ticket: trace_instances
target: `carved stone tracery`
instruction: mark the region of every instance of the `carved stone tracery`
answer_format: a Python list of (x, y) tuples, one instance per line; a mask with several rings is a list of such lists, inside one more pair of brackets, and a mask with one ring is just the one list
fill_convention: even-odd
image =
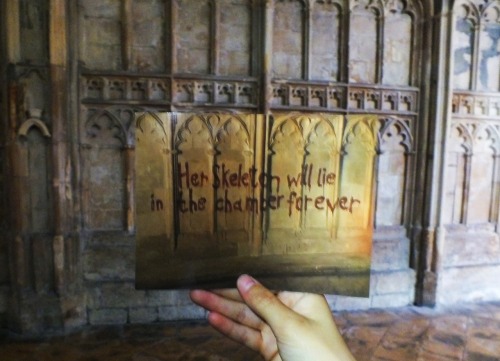
[[(67, 6), (78, 16), (77, 31), (70, 31), (79, 50), (67, 54), (72, 79), (78, 79), (79, 94), (68, 94), (71, 111), (66, 112), (64, 94), (53, 92), (54, 100), (46, 95), (63, 83), (56, 70), (68, 66), (58, 59), (53, 65), (43, 41), (46, 28), (34, 37), (38, 41), (20, 44), (13, 30), (8, 51), (13, 72), (3, 77), (18, 87), (18, 98), (13, 88), (1, 101), (11, 101), (8, 127), (13, 133), (1, 137), (2, 162), (14, 157), (9, 147), (23, 145), (57, 154), (54, 158), (38, 158), (53, 167), (54, 178), (42, 187), (56, 191), (56, 227), (78, 228), (61, 217), (77, 192), (71, 188), (81, 184), (81, 204), (75, 204), (76, 219), (88, 233), (109, 231), (121, 240), (124, 231), (133, 234), (133, 197), (134, 115), (146, 109), (181, 112), (194, 111), (201, 116), (177, 130), (178, 118), (173, 117), (160, 142), (175, 134), (180, 143), (164, 145), (164, 159), (188, 155), (187, 140), (200, 143), (203, 151), (215, 161), (238, 146), (248, 158), (264, 159), (262, 167), (273, 166), (267, 157), (250, 152), (252, 122), (244, 123), (235, 113), (265, 113), (292, 118), (267, 134), (273, 142), (271, 149), (278, 152), (281, 143), (288, 142), (304, 157), (337, 151), (349, 153), (351, 135), (358, 136), (356, 146), (375, 152), (374, 168), (378, 182), (376, 208), (388, 211), (375, 217), (383, 239), (386, 230), (399, 230), (397, 242), (404, 243), (407, 236), (418, 244), (421, 218), (430, 224), (428, 246), (434, 250), (434, 223), (439, 223), (441, 215), (452, 232), (464, 231), (459, 238), (477, 229), (498, 232), (499, 170), (500, 82), (497, 35), (500, 19), (499, 0), (456, 0), (452, 16), (432, 12), (430, 2), (414, 0), (321, 0), (153, 1), (147, 10), (142, 2), (112, 0), (90, 10), (88, 0)], [(434, 79), (441, 81), (449, 75), (437, 73), (441, 67), (456, 71), (449, 76), (455, 80), (451, 108), (440, 113), (433, 101), (446, 102), (448, 95), (434, 89)], [(456, 65), (434, 63), (430, 47), (438, 23), (453, 33), (443, 36), (439, 55), (451, 50)], [(431, 184), (437, 179), (428, 157), (439, 163), (434, 143), (446, 146), (445, 184)], [(336, 143), (327, 116), (341, 116), (350, 136)], [(19, 270), (19, 281), (33, 282), (35, 290), (44, 293), (43, 276), (33, 278)], [(231, 120), (199, 119), (210, 110), (233, 112)], [(314, 124), (292, 112), (328, 112), (323, 120)], [(295, 229), (308, 230), (321, 228), (315, 220), (304, 218)], [(429, 217), (418, 207), (437, 202), (439, 210)], [(353, 125), (347, 119), (369, 114), (376, 118)], [(50, 44), (62, 44), (63, 34), (50, 30)], [(214, 231), (231, 223), (230, 217), (211, 222)], [(56, 19), (45, 5), (33, 5), (41, 15)], [(431, 138), (442, 129), (451, 129), (447, 139)], [(447, 193), (443, 205), (438, 200), (439, 186)], [(92, 241), (86, 234), (81, 237), (85, 251)], [(15, 247), (21, 253), (24, 239), (16, 239)], [(359, 27), (352, 21), (358, 15), (365, 21)], [(429, 270), (439, 269), (437, 260), (431, 260)], [(39, 60), (33, 55), (38, 48), (44, 49)], [(35, 32), (21, 25), (20, 34)], [(48, 248), (32, 249), (45, 255)], [(53, 244), (55, 250), (63, 238), (59, 237)], [(480, 197), (486, 205), (474, 206)], [(59, 145), (69, 138), (67, 149)], [(140, 36), (146, 27), (152, 33)], [(71, 113), (79, 106), (80, 116)], [(65, 90), (73, 89), (68, 79)], [(151, 130), (144, 120), (144, 131)], [(113, 174), (106, 178), (106, 169)]]
[[(450, 194), (447, 199), (447, 204), (445, 209), (446, 219), (450, 224), (461, 224), (467, 226), (477, 224), (493, 224), (498, 227), (498, 167), (499, 136), (496, 123), (500, 114), (498, 107), (500, 97), (496, 91), (500, 90), (500, 72), (494, 68), (500, 66), (500, 53), (488, 50), (500, 46), (500, 37), (492, 35), (500, 30), (500, 2), (496, 0), (461, 0), (454, 5), (456, 17), (455, 37), (463, 42), (454, 44), (454, 89), (452, 97), (450, 145), (447, 151), (450, 174), (447, 181)], [(491, 48), (484, 48), (489, 43)]]

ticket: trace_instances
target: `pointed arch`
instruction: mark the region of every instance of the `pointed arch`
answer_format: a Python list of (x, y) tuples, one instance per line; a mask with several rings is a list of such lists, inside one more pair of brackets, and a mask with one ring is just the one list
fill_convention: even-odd
[(381, 119), (381, 127), (378, 133), (378, 140), (377, 175), (375, 225), (376, 227), (387, 226), (404, 226), (408, 223), (411, 203), (414, 196), (411, 191), (414, 187), (414, 180), (411, 176), (411, 171), (413, 168), (413, 138), (410, 127), (410, 120), (393, 117)]
[(472, 154), (473, 148), (473, 137), (471, 129), (466, 125), (462, 123), (458, 122), (451, 125), (451, 140), (452, 142), (450, 150), (455, 149), (454, 151), (458, 152), (460, 147), (466, 155)]
[(398, 137), (400, 139), (398, 144), (404, 147), (405, 152), (408, 153), (413, 151), (413, 138), (412, 131), (410, 127), (409, 122), (402, 119), (394, 117), (391, 117), (384, 120), (382, 124), (381, 128), (377, 135), (378, 136), (377, 149), (378, 153), (383, 153), (384, 144), (391, 138), (394, 136)]
[(22, 136), (26, 137), (29, 132), (31, 128), (35, 127), (36, 128), (41, 132), (44, 137), (50, 138), (51, 134), (46, 124), (39, 119), (34, 118), (30, 118), (23, 122), (21, 126), (19, 127), (18, 132), (18, 136)]
[(455, 2), (453, 9), (455, 14), (454, 55), (454, 85), (455, 89), (478, 91), (500, 91), (500, 52), (498, 48), (500, 41), (500, 0), (460, 0)]
[(127, 143), (127, 130), (121, 122), (119, 118), (111, 110), (107, 109), (103, 109), (98, 111), (86, 121), (85, 125), (86, 135), (89, 140), (93, 140), (99, 137), (105, 132), (109, 133), (110, 137), (118, 140), (124, 147)]

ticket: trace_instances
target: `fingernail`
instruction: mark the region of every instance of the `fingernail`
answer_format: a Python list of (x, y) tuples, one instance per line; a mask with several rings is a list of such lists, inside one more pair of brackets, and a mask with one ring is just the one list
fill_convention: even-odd
[(240, 287), (241, 291), (246, 292), (253, 286), (258, 283), (254, 278), (248, 275), (244, 274), (239, 277), (237, 283), (239, 289)]

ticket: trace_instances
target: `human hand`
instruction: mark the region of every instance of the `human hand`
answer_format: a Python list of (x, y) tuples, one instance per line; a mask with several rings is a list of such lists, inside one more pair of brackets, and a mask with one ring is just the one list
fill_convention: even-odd
[(237, 289), (208, 291), (200, 290), (193, 290), (190, 294), (192, 301), (209, 311), (208, 320), (213, 327), (230, 338), (258, 352), (268, 361), (304, 361), (308, 360), (321, 361), (355, 361), (344, 342), (336, 326), (325, 298), (320, 295), (306, 293), (280, 292), (276, 295), (248, 275), (243, 275), (238, 278)]

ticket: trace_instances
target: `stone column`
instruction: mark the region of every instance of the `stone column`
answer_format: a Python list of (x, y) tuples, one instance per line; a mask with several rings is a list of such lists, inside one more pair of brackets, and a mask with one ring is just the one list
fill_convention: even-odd
[(428, 196), (424, 199), (425, 205), (423, 225), (424, 229), (421, 236), (420, 253), (416, 295), (417, 304), (430, 305), (435, 305), (440, 272), (442, 266), (441, 257), (443, 250), (446, 231), (443, 223), (441, 207), (445, 201), (446, 167), (446, 145), (448, 137), (451, 119), (451, 106), (452, 88), (451, 84), (452, 66), (451, 45), (450, 41), (452, 32), (451, 1), (443, 1), (441, 8), (436, 10), (438, 14), (434, 16), (432, 47), (431, 62), (433, 66), (431, 70), (431, 79), (433, 86), (426, 101), (431, 104), (428, 111), (430, 124), (434, 124), (431, 136), (430, 147), (428, 151), (428, 174), (426, 185)]

